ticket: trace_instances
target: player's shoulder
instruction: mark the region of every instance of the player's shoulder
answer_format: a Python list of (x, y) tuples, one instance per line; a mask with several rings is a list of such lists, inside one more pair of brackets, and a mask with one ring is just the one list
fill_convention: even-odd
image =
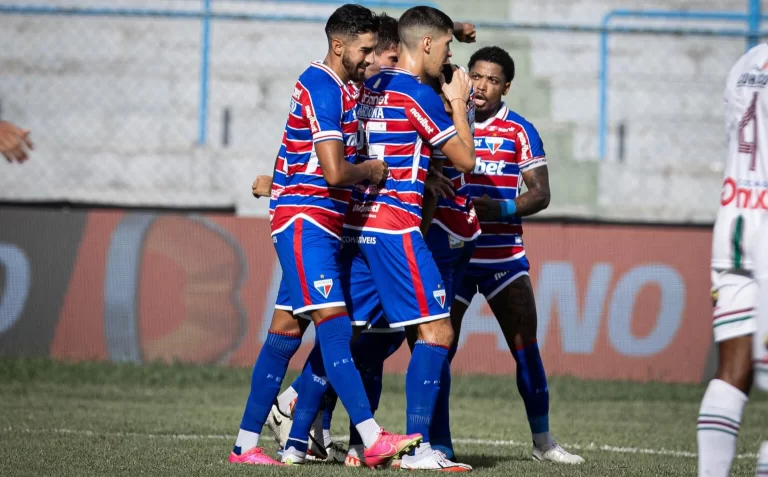
[(536, 131), (534, 124), (521, 114), (505, 106), (506, 111), (501, 116), (501, 120), (506, 123), (507, 127), (516, 131), (523, 130), (527, 132)]
[(728, 87), (757, 86), (764, 87), (768, 78), (768, 44), (762, 43), (752, 48), (739, 57), (739, 59), (733, 64), (728, 77)]
[(313, 62), (299, 77), (298, 82), (306, 89), (313, 93), (321, 91), (340, 96), (343, 84), (336, 74), (329, 68), (321, 63)]

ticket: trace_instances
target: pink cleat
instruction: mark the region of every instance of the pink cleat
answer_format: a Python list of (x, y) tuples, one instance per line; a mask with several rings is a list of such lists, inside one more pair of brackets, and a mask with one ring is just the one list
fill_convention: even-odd
[(284, 466), (286, 465), (274, 459), (263, 452), (263, 448), (255, 447), (242, 454), (238, 455), (233, 452), (230, 453), (228, 461), (232, 463), (256, 465), (263, 465)]
[(370, 468), (375, 468), (380, 467), (393, 459), (397, 459), (417, 447), (421, 442), (423, 438), (421, 434), (404, 435), (394, 434), (382, 430), (374, 445), (364, 451), (364, 462)]

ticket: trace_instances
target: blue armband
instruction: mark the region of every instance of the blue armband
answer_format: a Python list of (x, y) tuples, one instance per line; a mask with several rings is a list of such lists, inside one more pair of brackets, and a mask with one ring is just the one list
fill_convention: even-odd
[(500, 203), (501, 211), (501, 218), (510, 218), (514, 216), (516, 212), (516, 204), (514, 200), (510, 200), (508, 201), (504, 201)]

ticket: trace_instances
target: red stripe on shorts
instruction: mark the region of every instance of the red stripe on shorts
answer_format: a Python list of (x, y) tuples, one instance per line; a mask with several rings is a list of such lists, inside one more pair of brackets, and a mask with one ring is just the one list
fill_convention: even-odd
[(297, 218), (294, 223), (294, 251), (296, 266), (296, 268), (301, 286), (305, 306), (311, 305), (311, 299), (305, 276), (303, 264), (302, 238), (303, 222), (303, 218)]
[(419, 307), (421, 318), (430, 316), (423, 285), (414, 252), (412, 240), (410, 233), (402, 234), (403, 240), (403, 245), (411, 276), (414, 287), (416, 297)]

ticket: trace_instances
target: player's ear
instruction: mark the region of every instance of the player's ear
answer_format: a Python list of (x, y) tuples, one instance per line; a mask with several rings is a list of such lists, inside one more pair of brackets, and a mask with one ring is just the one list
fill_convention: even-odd
[(428, 36), (426, 36), (422, 38), (422, 43), (423, 49), (426, 54), (429, 54), (431, 50), (432, 44), (432, 38)]
[(502, 94), (503, 96), (507, 94), (509, 91), (511, 86), (511, 82), (506, 82), (504, 86), (504, 89)]
[(337, 38), (333, 38), (331, 41), (331, 49), (335, 55), (339, 56), (343, 56), (343, 51), (344, 43), (341, 39)]

